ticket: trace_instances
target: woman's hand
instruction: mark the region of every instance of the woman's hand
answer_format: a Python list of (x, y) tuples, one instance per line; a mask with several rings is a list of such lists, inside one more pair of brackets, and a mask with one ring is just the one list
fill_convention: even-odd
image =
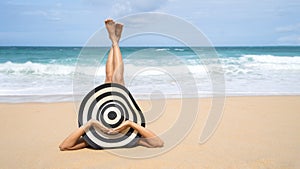
[(132, 122), (128, 120), (122, 123), (122, 124), (115, 128), (111, 129), (110, 130), (108, 133), (109, 134), (116, 134), (120, 133), (129, 127), (131, 127), (131, 124)]
[(104, 126), (98, 121), (94, 119), (89, 120), (86, 124), (85, 126), (84, 124), (84, 131), (86, 132), (91, 128), (89, 127), (94, 127), (95, 130), (100, 131), (104, 133), (108, 133), (110, 130), (110, 129)]

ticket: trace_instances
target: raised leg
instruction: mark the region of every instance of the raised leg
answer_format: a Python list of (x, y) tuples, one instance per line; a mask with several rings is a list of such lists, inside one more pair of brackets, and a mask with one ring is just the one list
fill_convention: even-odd
[[(110, 51), (106, 65), (106, 81), (104, 81), (108, 83), (111, 82), (118, 83), (124, 85), (124, 77), (123, 79), (124, 73), (124, 64), (122, 59), (122, 55), (118, 44), (121, 37), (122, 29), (123, 29), (123, 25), (119, 23), (116, 24), (113, 20), (109, 19), (105, 21), (107, 32), (108, 30), (109, 38), (111, 39), (112, 43), (112, 47)], [(111, 58), (113, 58), (113, 62), (111, 62)], [(113, 63), (113, 65), (110, 64)]]
[(108, 58), (106, 64), (106, 76), (105, 83), (112, 83), (113, 79), (114, 69), (114, 60), (113, 53), (113, 49), (112, 46), (108, 55)]
[(113, 45), (114, 55), (114, 72), (113, 81), (120, 84), (124, 85), (124, 65), (121, 52), (118, 44), (122, 34), (123, 26), (122, 24), (116, 22), (115, 33), (117, 40), (117, 45)]
[(122, 59), (122, 55), (120, 49), (118, 45), (114, 45), (113, 47), (114, 61), (114, 69), (113, 82), (118, 83), (122, 85), (124, 85), (124, 64)]

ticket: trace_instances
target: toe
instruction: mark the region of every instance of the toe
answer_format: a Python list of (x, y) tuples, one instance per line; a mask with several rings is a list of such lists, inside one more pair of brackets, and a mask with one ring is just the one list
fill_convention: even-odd
[(113, 22), (113, 20), (111, 19), (106, 19), (105, 22), (105, 24)]

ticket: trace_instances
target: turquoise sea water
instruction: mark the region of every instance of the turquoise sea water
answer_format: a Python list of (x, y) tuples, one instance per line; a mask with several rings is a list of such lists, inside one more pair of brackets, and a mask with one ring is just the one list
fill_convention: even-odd
[[(0, 47), (0, 102), (40, 102), (71, 101), (73, 98), (73, 80), (79, 55), (82, 49), (81, 47)], [(300, 95), (300, 47), (274, 47), (216, 47), (217, 55), (224, 74), (226, 95)], [(209, 62), (203, 62), (202, 57), (195, 54), (190, 48), (184, 47), (121, 47), (125, 65), (125, 82), (132, 93), (136, 98), (148, 98), (154, 91), (158, 91), (165, 97), (173, 98), (182, 97), (177, 84), (181, 83), (187, 86), (191, 85), (192, 79), (196, 83), (197, 91), (188, 91), (192, 93), (197, 93), (199, 97), (211, 97), (212, 89), (210, 77), (205, 68)], [(105, 76), (105, 65), (106, 57), (97, 54), (97, 50), (95, 50), (93, 59), (80, 60), (88, 67), (99, 61), (96, 73), (92, 76), (95, 80), (95, 85), (103, 83)], [(190, 71), (178, 71), (176, 78), (172, 77), (172, 73), (163, 70), (179, 69), (181, 65)], [(209, 54), (200, 48), (198, 49), (203, 52), (203, 56)], [(134, 74), (129, 71), (144, 70)]]

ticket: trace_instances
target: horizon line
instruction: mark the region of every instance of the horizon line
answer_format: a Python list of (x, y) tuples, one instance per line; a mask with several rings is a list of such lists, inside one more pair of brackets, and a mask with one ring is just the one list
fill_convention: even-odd
[[(224, 45), (200, 46), (185, 46), (173, 45), (169, 46), (163, 45), (159, 46), (143, 45), (123, 45), (119, 47), (300, 47), (300, 43), (299, 45), (278, 45), (272, 44), (274, 45)], [(70, 45), (0, 45), (0, 47), (77, 47), (81, 48), (88, 47), (109, 47), (107, 46), (88, 46)]]

